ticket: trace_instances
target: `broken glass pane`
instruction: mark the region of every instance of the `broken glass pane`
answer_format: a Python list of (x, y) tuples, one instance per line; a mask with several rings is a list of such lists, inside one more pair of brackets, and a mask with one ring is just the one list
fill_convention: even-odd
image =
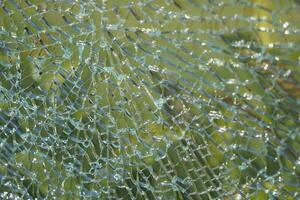
[(1, 0), (0, 11), (0, 199), (296, 199), (300, 198), (300, 53), (300, 5), (298, 0), (91, 0), (47, 1), (43, 0)]

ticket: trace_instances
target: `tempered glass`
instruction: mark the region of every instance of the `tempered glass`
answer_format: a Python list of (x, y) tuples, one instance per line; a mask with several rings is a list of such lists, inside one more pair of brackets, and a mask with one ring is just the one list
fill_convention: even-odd
[(210, 199), (300, 199), (300, 35), (300, 0), (70, 0), (0, 0), (0, 199), (187, 199), (191, 200)]

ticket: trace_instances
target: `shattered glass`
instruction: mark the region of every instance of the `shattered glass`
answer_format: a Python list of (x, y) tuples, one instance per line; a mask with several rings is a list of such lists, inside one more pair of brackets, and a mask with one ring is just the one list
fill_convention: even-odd
[(196, 199), (300, 199), (300, 193), (300, 0), (65, 0), (0, 0), (0, 199)]

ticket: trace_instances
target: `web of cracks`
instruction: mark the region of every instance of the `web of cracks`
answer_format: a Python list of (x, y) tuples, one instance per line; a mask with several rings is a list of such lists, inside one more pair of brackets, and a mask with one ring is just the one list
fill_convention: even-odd
[[(3, 16), (1, 35), (1, 109), (0, 114), (1, 136), (1, 182), (4, 186), (2, 198), (33, 197), (57, 197), (66, 198), (93, 197), (135, 199), (179, 198), (189, 199), (246, 198), (271, 194), (276, 197), (296, 197), (299, 185), (299, 127), (299, 112), (295, 107), (299, 107), (297, 79), (298, 71), (293, 68), (284, 68), (279, 65), (299, 65), (296, 60), (281, 61), (288, 50), (299, 51), (299, 45), (288, 37), (282, 42), (264, 42), (260, 33), (277, 34), (283, 37), (287, 32), (291, 37), (300, 33), (297, 28), (289, 28), (279, 20), (272, 21), (264, 16), (250, 17), (242, 12), (249, 9), (281, 15), (300, 9), (292, 4), (274, 12), (268, 8), (248, 1), (153, 1), (126, 2), (112, 1), (48, 2), (36, 3), (30, 2), (4, 1), (1, 12)], [(283, 53), (274, 56), (268, 49), (283, 49)], [(272, 23), (272, 28), (256, 26), (260, 23)], [(236, 14), (226, 8), (243, 10)]]

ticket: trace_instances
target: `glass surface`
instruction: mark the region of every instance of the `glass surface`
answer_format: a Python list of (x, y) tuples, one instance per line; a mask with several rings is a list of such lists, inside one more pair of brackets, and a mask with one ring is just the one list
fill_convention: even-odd
[(0, 0), (0, 199), (151, 199), (186, 199), (190, 200), (211, 199), (276, 199), (288, 200), (300, 198), (300, 18), (300, 0), (70, 0), (54, 1), (38, 0)]

